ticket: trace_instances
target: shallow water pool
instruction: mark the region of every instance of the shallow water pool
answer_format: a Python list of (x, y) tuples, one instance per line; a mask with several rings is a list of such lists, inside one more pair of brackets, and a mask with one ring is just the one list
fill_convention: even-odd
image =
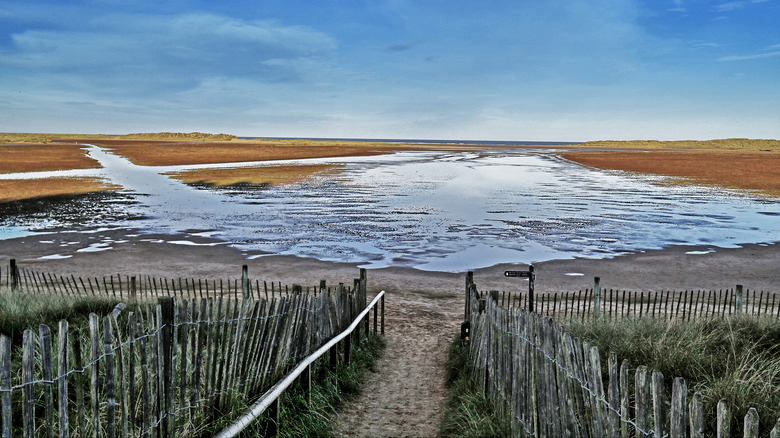
[(92, 147), (89, 154), (105, 167), (92, 173), (126, 189), (118, 193), (47, 209), (47, 213), (6, 210), (0, 218), (0, 239), (13, 238), (35, 230), (106, 226), (165, 233), (199, 230), (243, 249), (337, 261), (358, 262), (368, 267), (410, 266), (428, 270), (462, 271), (502, 263), (526, 263), (566, 257), (610, 257), (622, 252), (661, 248), (677, 244), (731, 247), (743, 243), (780, 242), (780, 202), (727, 191), (691, 186), (659, 184), (662, 180), (609, 171), (592, 170), (560, 159), (551, 150), (505, 150), (404, 152), (381, 156), (287, 161), (274, 164), (307, 163), (341, 163), (346, 169), (339, 174), (319, 177), (302, 184), (265, 188), (212, 188), (187, 186), (162, 174), (186, 167), (140, 167), (99, 147)]

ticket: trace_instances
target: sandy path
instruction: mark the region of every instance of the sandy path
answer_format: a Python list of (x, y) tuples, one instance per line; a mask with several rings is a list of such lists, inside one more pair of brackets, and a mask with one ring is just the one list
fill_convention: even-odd
[(386, 329), (387, 349), (379, 362), (377, 371), (366, 384), (361, 395), (342, 410), (336, 420), (335, 435), (347, 437), (432, 437), (438, 434), (447, 395), (444, 367), (449, 342), (459, 330), (459, 320), (462, 310), (461, 296), (449, 294), (392, 293), (386, 297)]

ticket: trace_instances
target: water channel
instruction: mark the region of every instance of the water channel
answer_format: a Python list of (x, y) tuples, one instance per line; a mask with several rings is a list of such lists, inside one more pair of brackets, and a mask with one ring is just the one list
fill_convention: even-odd
[[(123, 187), (119, 192), (54, 202), (42, 208), (20, 208), (18, 203), (0, 208), (0, 240), (59, 229), (90, 230), (102, 227), (174, 235), (185, 232), (218, 239), (253, 253), (289, 254), (333, 261), (360, 262), (366, 267), (409, 266), (427, 270), (460, 271), (503, 263), (525, 263), (569, 257), (612, 257), (623, 252), (662, 248), (671, 245), (699, 245), (713, 248), (780, 241), (780, 202), (740, 193), (694, 186), (665, 184), (663, 179), (586, 168), (561, 159), (550, 149), (439, 150), (400, 152), (391, 155), (200, 166), (140, 167), (99, 147), (91, 146), (88, 153), (104, 168), (50, 173), (0, 175), (3, 179), (49, 176), (96, 176)], [(241, 187), (217, 188), (189, 186), (169, 177), (167, 173), (199, 167), (265, 166), (297, 163), (328, 163), (342, 165), (343, 171), (320, 176), (299, 184), (270, 187)]]

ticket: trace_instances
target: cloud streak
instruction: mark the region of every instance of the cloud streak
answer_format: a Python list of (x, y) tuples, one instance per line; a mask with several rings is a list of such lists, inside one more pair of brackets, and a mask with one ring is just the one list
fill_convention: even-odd
[(279, 82), (300, 81), (313, 62), (327, 60), (337, 48), (335, 40), (326, 34), (304, 26), (283, 25), (272, 21), (250, 21), (210, 14), (184, 14), (172, 16), (138, 15), (100, 17), (75, 28), (28, 30), (11, 35), (12, 47), (0, 55), (0, 68), (31, 72), (45, 81), (54, 76), (62, 83), (116, 90), (126, 90), (133, 93), (194, 88), (203, 78), (214, 76), (249, 77), (258, 82)]

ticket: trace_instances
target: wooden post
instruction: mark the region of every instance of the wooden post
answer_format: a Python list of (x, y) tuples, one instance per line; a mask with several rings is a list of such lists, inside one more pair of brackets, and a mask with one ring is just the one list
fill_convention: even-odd
[(373, 331), (375, 335), (377, 334), (378, 330), (378, 306), (375, 305), (373, 309)]
[(344, 365), (348, 367), (350, 364), (351, 342), (351, 334), (347, 334), (343, 340), (344, 346)]
[(68, 344), (69, 346), (68, 335), (69, 325), (67, 321), (63, 320), (59, 322), (58, 364), (58, 373), (60, 376), (58, 386), (58, 399), (60, 434), (61, 438), (69, 436), (68, 397), (68, 379), (67, 375), (70, 370), (68, 352)]
[(736, 286), (736, 298), (735, 302), (736, 306), (736, 315), (740, 315), (742, 313), (743, 307), (743, 285), (739, 284), (737, 285)]
[(717, 405), (716, 430), (717, 438), (730, 438), (731, 434), (730, 424), (731, 416), (729, 405), (725, 399), (721, 399)]
[(381, 335), (385, 335), (385, 295), (382, 295), (381, 300)]
[(594, 277), (594, 298), (595, 302), (594, 313), (594, 319), (598, 319), (600, 315), (601, 294), (600, 277)]
[(22, 411), (23, 427), (22, 431), (25, 438), (34, 438), (36, 429), (35, 422), (35, 401), (33, 384), (34, 380), (34, 363), (35, 359), (34, 336), (34, 332), (27, 328), (23, 333), (23, 363), (22, 376), (24, 392), (23, 393)]
[(465, 288), (465, 298), (464, 321), (470, 321), (471, 297), (471, 286), (473, 283), (473, 279), (474, 273), (472, 271), (467, 272)]
[(534, 266), (529, 264), (529, 300), (528, 307), (530, 312), (534, 313), (534, 287), (535, 279)]
[(751, 407), (748, 412), (744, 418), (744, 430), (743, 434), (744, 438), (758, 438), (759, 434), (759, 417), (758, 413), (756, 409)]
[(132, 276), (130, 279), (130, 298), (132, 302), (136, 302), (137, 287), (136, 284), (136, 276)]
[(660, 371), (654, 370), (652, 373), (652, 381), (653, 417), (653, 427), (655, 432), (655, 436), (660, 438), (666, 436), (666, 399), (664, 381), (664, 376)]
[(19, 271), (18, 267), (16, 263), (16, 259), (11, 259), (10, 262), (10, 271), (9, 273), (11, 277), (11, 289), (13, 290), (17, 288), (19, 283)]
[(12, 403), (11, 390), (12, 375), (11, 366), (11, 339), (5, 335), (0, 335), (0, 388), (2, 391), (0, 394), (0, 403), (2, 406), (2, 434), (3, 438), (10, 438), (12, 435), (12, 410), (11, 401)]
[[(173, 366), (173, 356), (172, 351), (173, 343), (174, 299), (171, 297), (159, 297), (158, 300), (161, 310), (161, 321), (159, 321), (161, 334), (162, 354), (162, 393), (159, 399), (159, 403), (162, 409), (159, 411), (167, 413), (170, 409), (168, 403), (172, 389), (171, 386), (171, 378)], [(160, 429), (162, 437), (168, 437), (169, 425), (173, 418), (166, 415), (163, 419), (163, 423)]]
[[(670, 421), (670, 438), (686, 438), (686, 423), (687, 387), (684, 379), (680, 377), (675, 378), (673, 383), (671, 404)], [(658, 431), (657, 425), (655, 430)]]
[(248, 269), (248, 265), (243, 265), (242, 268), (242, 294), (244, 299), (249, 299), (249, 286)]
[(690, 435), (691, 438), (704, 438), (704, 426), (702, 394), (701, 392), (695, 392), (689, 406), (689, 413)]

